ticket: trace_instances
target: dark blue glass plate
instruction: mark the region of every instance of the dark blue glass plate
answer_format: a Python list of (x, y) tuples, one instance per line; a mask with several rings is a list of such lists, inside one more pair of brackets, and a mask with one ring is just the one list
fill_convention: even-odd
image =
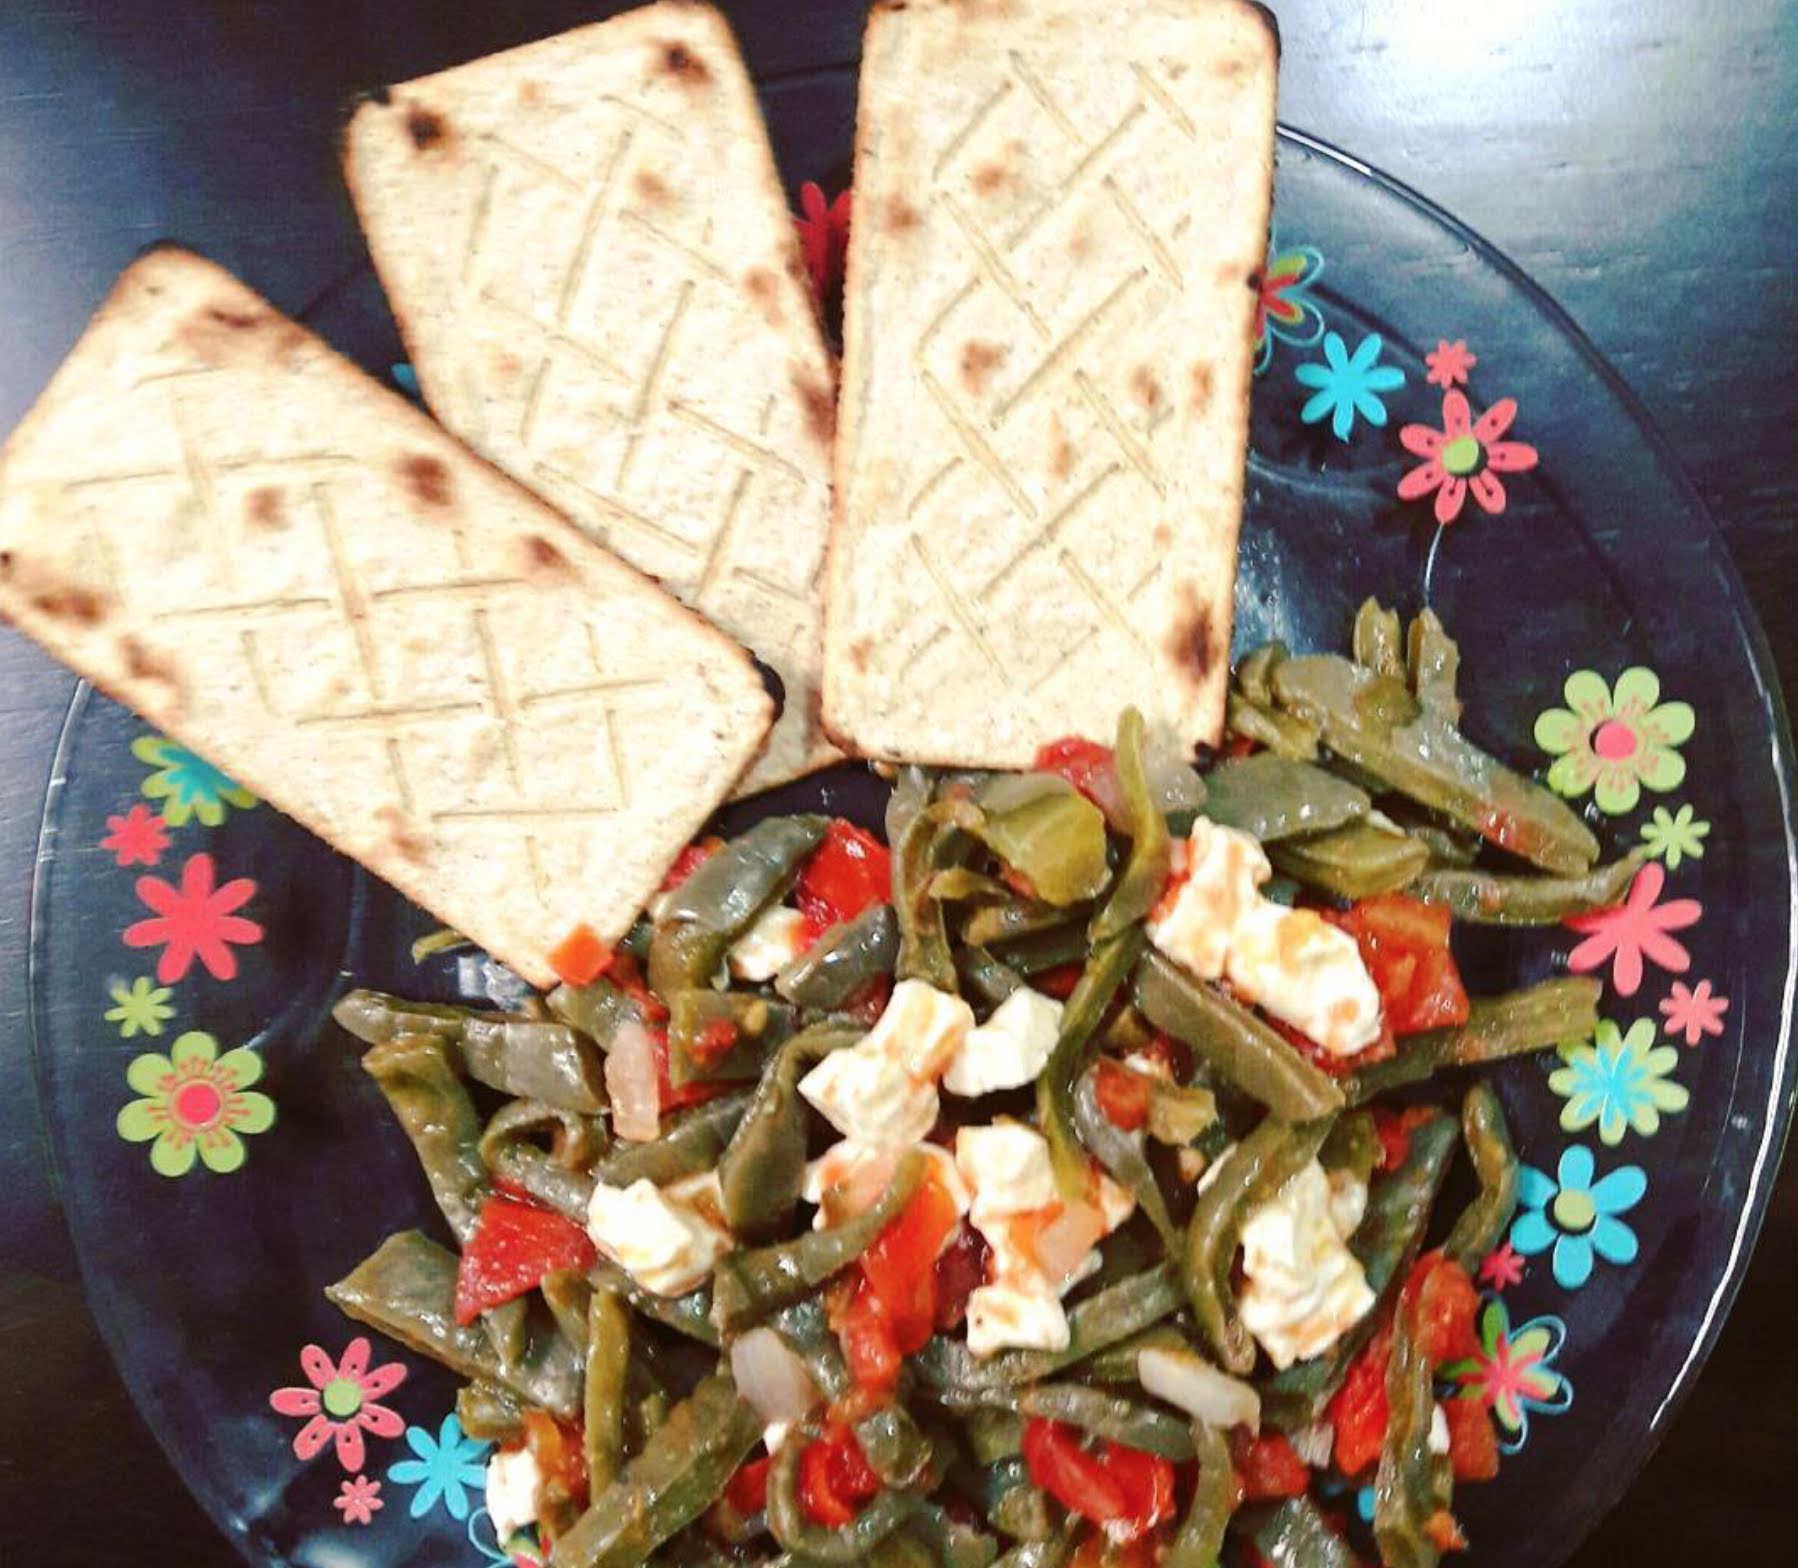
[[(1658, 847), (1629, 923), (1583, 934), (1469, 935), (1462, 952), (1473, 988), (1492, 991), (1564, 968), (1576, 946), (1609, 982), (1599, 1040), (1498, 1074), (1531, 1179), (1513, 1241), (1487, 1268), (1482, 1351), (1461, 1386), (1493, 1404), (1508, 1449), (1497, 1482), (1462, 1493), (1473, 1563), (1535, 1568), (1561, 1561), (1634, 1476), (1713, 1344), (1752, 1247), (1791, 1111), (1790, 1011), (1794, 970), (1790, 742), (1761, 641), (1716, 531), (1633, 398), (1568, 320), (1489, 245), (1394, 182), (1296, 131), (1284, 131), (1238, 600), (1237, 649), (1277, 635), (1299, 648), (1340, 648), (1362, 597), (1437, 608), (1464, 648), (1468, 731), (1506, 760), (1531, 771), (1556, 763), (1611, 849)], [(435, 1219), (410, 1151), (346, 1043), (322, 1028), (329, 1000), (347, 980), (410, 992), (503, 995), (505, 976), (448, 955), (414, 967), (407, 947), (431, 922), (264, 805), (250, 805), (119, 708), (84, 691), (71, 710), (48, 805), (34, 909), (32, 978), (41, 1086), (60, 1179), (95, 1312), (134, 1395), (186, 1481), (253, 1562), (321, 1568), (504, 1562), (479, 1501), (479, 1451), (450, 1422), (452, 1380), (380, 1341), (366, 1361), (320, 1291), (395, 1230)], [(789, 169), (843, 170), (854, 81), (841, 71), (770, 83), (767, 103)], [(309, 319), (374, 373), (388, 376), (400, 353), (373, 278), (353, 269), (314, 300)], [(1504, 471), (1504, 510), (1486, 482), (1443, 530), (1415, 469), (1480, 459)], [(731, 813), (818, 805), (873, 820), (881, 789), (847, 768)], [(1581, 718), (1539, 721), (1576, 673)], [(1495, 408), (1462, 436), (1454, 419), (1463, 377), (1473, 416)], [(231, 1128), (190, 1139), (187, 1124)]]

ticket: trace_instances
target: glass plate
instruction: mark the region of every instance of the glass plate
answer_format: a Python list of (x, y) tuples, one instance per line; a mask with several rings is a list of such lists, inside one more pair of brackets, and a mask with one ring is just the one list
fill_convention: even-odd
[[(1669, 845), (1664, 885), (1629, 940), (1663, 922), (1690, 957), (1681, 975), (1654, 962), (1627, 996), (1602, 962), (1616, 1046), (1550, 1084), (1553, 1056), (1511, 1064), (1497, 1076), (1526, 1163), (1542, 1172), (1536, 1212), (1487, 1274), (1483, 1349), (1466, 1385), (1495, 1404), (1508, 1449), (1498, 1481), (1461, 1492), (1474, 1563), (1535, 1568), (1562, 1560), (1636, 1473), (1713, 1343), (1754, 1241), (1791, 1108), (1792, 876), (1789, 739), (1763, 647), (1717, 533), (1633, 398), (1566, 317), (1490, 245), (1395, 182), (1300, 132), (1283, 129), (1264, 366), (1257, 376), (1235, 643), (1339, 649), (1363, 597), (1437, 609), (1462, 646), (1469, 733), (1520, 768), (1547, 767), (1535, 723), (1579, 670), (1578, 693), (1620, 708), (1600, 737), (1609, 776), (1669, 783), (1677, 715), (1639, 716), (1640, 666), (1696, 714), (1678, 786), (1615, 815), (1587, 809), (1610, 849), (1631, 847), (1646, 825)], [(428, 919), (263, 804), (247, 807), (117, 706), (84, 691), (71, 708), (46, 809), (33, 912), (32, 984), (40, 1082), (59, 1177), (94, 1311), (134, 1396), (180, 1472), (228, 1535), (259, 1565), (501, 1563), (481, 1502), (478, 1455), (447, 1422), (453, 1382), (420, 1359), (377, 1340), (372, 1365), (404, 1367), (403, 1383), (380, 1395), (360, 1390), (342, 1358), (358, 1335), (320, 1293), (393, 1230), (436, 1220), (411, 1152), (346, 1042), (323, 1027), (329, 1001), (347, 980), (413, 993), (505, 995), (505, 977), (464, 958), (408, 958)], [(1400, 444), (1402, 426), (1444, 428), (1444, 389), (1428, 379), (1441, 340), (1470, 345), (1473, 412), (1515, 398), (1510, 439), (1536, 448), (1538, 465), (1503, 476), (1509, 505), (1493, 517), (1470, 494), (1454, 527), (1438, 529), (1429, 498), (1400, 500), (1400, 478), (1425, 460)], [(375, 375), (389, 375), (400, 352), (372, 277), (357, 269), (324, 290), (308, 315)], [(851, 80), (843, 72), (769, 92), (777, 144), (840, 156)], [(1573, 935), (1468, 933), (1463, 954), (1474, 990), (1496, 990), (1565, 967)], [(320, 1453), (298, 1457), (307, 1394), (271, 1395), (338, 1378), (331, 1408), (382, 1407), (358, 1454), (324, 1431)], [(242, 1134), (181, 1175), (158, 1174), (194, 1154), (142, 1138), (221, 1095)], [(731, 814), (804, 805), (876, 820), (881, 787), (846, 768)], [(1606, 1091), (1623, 1126), (1563, 1127), (1586, 1106), (1555, 1087)], [(1674, 982), (1728, 1001), (1710, 1034)], [(1588, 1232), (1562, 1190), (1589, 1192), (1605, 1213)], [(1332, 422), (1354, 379), (1365, 394), (1343, 439)], [(360, 1524), (356, 1500), (378, 1484), (381, 1508)], [(150, 1052), (186, 1063), (175, 1084)], [(811, 123), (830, 127), (828, 149), (806, 141)]]

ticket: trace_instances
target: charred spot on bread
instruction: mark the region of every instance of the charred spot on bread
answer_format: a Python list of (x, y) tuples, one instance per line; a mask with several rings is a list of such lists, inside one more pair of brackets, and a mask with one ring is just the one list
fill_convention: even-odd
[(984, 394), (991, 381), (993, 373), (1007, 357), (1007, 349), (1001, 344), (972, 340), (963, 345), (960, 358), (960, 372), (963, 383), (975, 395)]
[(281, 492), (277, 486), (261, 486), (249, 492), (245, 504), (245, 518), (251, 528), (261, 530), (272, 530), (281, 528), (286, 521), (283, 510)]
[(435, 507), (447, 506), (451, 502), (452, 488), (449, 470), (442, 460), (431, 454), (405, 454), (399, 461), (400, 476), (411, 494), (425, 505)]
[(558, 546), (545, 537), (534, 533), (526, 535), (524, 544), (527, 557), (533, 567), (543, 572), (560, 576), (571, 575), (573, 570), (571, 562)]
[(684, 42), (673, 41), (663, 44), (660, 59), (660, 68), (663, 74), (671, 77), (689, 87), (702, 87), (712, 80), (711, 68)]
[(1218, 663), (1219, 651), (1215, 645), (1215, 633), (1211, 606), (1197, 601), (1189, 587), (1183, 590), (1186, 603), (1172, 628), (1167, 651), (1175, 666), (1189, 675), (1195, 685), (1204, 683)]
[(639, 169), (633, 178), (633, 187), (645, 206), (652, 208), (664, 208), (671, 205), (673, 194), (669, 186), (653, 170)]
[(449, 136), (449, 125), (442, 116), (422, 103), (412, 102), (406, 108), (405, 129), (415, 149), (422, 153), (441, 145)]
[(918, 227), (921, 221), (921, 216), (917, 208), (901, 196), (893, 196), (886, 205), (884, 217), (886, 231), (893, 234), (906, 233)]
[(835, 399), (830, 387), (819, 383), (803, 372), (794, 372), (793, 387), (800, 400), (809, 433), (822, 445), (828, 445), (835, 433), (836, 410)]
[(66, 620), (83, 627), (92, 627), (104, 620), (106, 604), (98, 594), (81, 585), (65, 584), (47, 587), (31, 594), (29, 602), (38, 612), (53, 619)]
[(1211, 400), (1214, 384), (1214, 373), (1210, 362), (1201, 360), (1194, 363), (1190, 373), (1189, 387), (1191, 409), (1195, 414), (1203, 412)]

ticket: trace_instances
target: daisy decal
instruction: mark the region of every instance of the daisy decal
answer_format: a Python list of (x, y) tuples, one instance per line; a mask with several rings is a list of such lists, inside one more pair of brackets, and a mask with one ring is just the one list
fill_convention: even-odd
[(1300, 364), (1293, 374), (1300, 385), (1315, 390), (1299, 412), (1305, 424), (1315, 424), (1329, 416), (1334, 436), (1347, 442), (1358, 416), (1374, 427), (1383, 427), (1389, 418), (1381, 396), (1402, 386), (1405, 374), (1396, 367), (1379, 363), (1384, 343), (1378, 334), (1370, 334), (1350, 353), (1342, 336), (1332, 330), (1323, 339), (1324, 361)]
[[(1636, 808), (1643, 787), (1660, 794), (1677, 789), (1686, 779), (1686, 764), (1678, 749), (1695, 733), (1695, 711), (1685, 701), (1662, 702), (1660, 678), (1649, 668), (1636, 667), (1623, 671), (1613, 688), (1591, 669), (1573, 672), (1563, 686), (1566, 707), (1549, 708), (1537, 718), (1533, 734), (1538, 746), (1557, 759), (1547, 773), (1547, 785), (1566, 798), (1576, 798), (1591, 790), (1600, 810), (1615, 816)], [(1689, 814), (1684, 831), (1689, 841), (1691, 822)], [(1701, 841), (1709, 825), (1696, 835)]]
[(275, 1105), (269, 1097), (250, 1088), (262, 1077), (262, 1063), (254, 1051), (242, 1046), (219, 1056), (216, 1042), (210, 1034), (194, 1031), (178, 1036), (167, 1056), (152, 1051), (136, 1057), (126, 1070), (127, 1085), (140, 1096), (119, 1111), (117, 1133), (128, 1142), (151, 1142), (150, 1164), (160, 1174), (174, 1178), (188, 1173), (197, 1160), (209, 1170), (221, 1174), (237, 1170), (247, 1159), (242, 1137), (266, 1132), (275, 1122)]
[(405, 1430), (406, 1443), (415, 1457), (397, 1462), (387, 1472), (388, 1479), (398, 1484), (415, 1487), (408, 1511), (413, 1519), (422, 1518), (440, 1502), (454, 1520), (466, 1520), (470, 1513), (469, 1492), (480, 1495), (485, 1485), (485, 1458), (491, 1444), (466, 1436), (455, 1413), (445, 1416), (435, 1437), (422, 1427), (412, 1426)]
[(1730, 1005), (1727, 998), (1714, 994), (1712, 982), (1707, 979), (1690, 988), (1680, 981), (1673, 982), (1669, 996), (1660, 1002), (1659, 1010), (1665, 1020), (1669, 1035), (1680, 1035), (1687, 1047), (1694, 1047), (1706, 1036), (1719, 1037), (1725, 1032), (1724, 1017)]
[(100, 841), (101, 847), (111, 852), (120, 868), (135, 865), (155, 866), (170, 843), (170, 836), (164, 818), (139, 801), (123, 814), (107, 817), (108, 834)]
[(1486, 1302), (1479, 1320), (1479, 1351), (1473, 1358), (1443, 1367), (1441, 1376), (1459, 1385), (1459, 1397), (1475, 1398), (1490, 1409), (1502, 1433), (1500, 1449), (1509, 1455), (1521, 1450), (1528, 1436), (1530, 1414), (1553, 1415), (1565, 1412), (1573, 1403), (1573, 1389), (1554, 1364), (1565, 1342), (1566, 1330), (1560, 1319), (1547, 1316), (1535, 1318), (1513, 1330), (1505, 1303), (1494, 1297)]
[(828, 200), (816, 182), (807, 181), (800, 187), (801, 215), (796, 219), (802, 256), (817, 299), (822, 303), (828, 301), (842, 282), (849, 238), (853, 193), (847, 188), (833, 200)]
[(1454, 388), (1443, 397), (1441, 430), (1419, 423), (1401, 427), (1400, 444), (1425, 461), (1402, 476), (1396, 491), (1401, 500), (1414, 500), (1435, 492), (1434, 516), (1444, 527), (1459, 519), (1469, 494), (1490, 515), (1504, 512), (1508, 498), (1499, 474), (1524, 472), (1536, 467), (1540, 457), (1532, 445), (1502, 439), (1517, 417), (1517, 401), (1505, 398), (1475, 419), (1466, 395)]
[(1596, 1168), (1592, 1152), (1577, 1143), (1563, 1151), (1554, 1179), (1530, 1165), (1521, 1168), (1518, 1187), (1519, 1211), (1511, 1229), (1510, 1242), (1525, 1258), (1550, 1253), (1554, 1280), (1565, 1289), (1578, 1290), (1589, 1281), (1599, 1260), (1619, 1267), (1635, 1261), (1640, 1245), (1632, 1228), (1621, 1216), (1636, 1208), (1647, 1191), (1647, 1178), (1640, 1166), (1622, 1166), (1595, 1180)]
[(1563, 924), (1587, 937), (1569, 954), (1569, 968), (1575, 973), (1590, 973), (1609, 961), (1613, 962), (1612, 982), (1619, 995), (1632, 996), (1642, 986), (1645, 960), (1671, 973), (1684, 973), (1692, 964), (1688, 950), (1669, 933), (1693, 926), (1702, 916), (1702, 904), (1689, 898), (1658, 902), (1665, 885), (1665, 869), (1652, 860), (1637, 873), (1624, 905), (1567, 918)]
[(1663, 861), (1669, 869), (1676, 869), (1685, 859), (1698, 860), (1704, 856), (1703, 842), (1712, 829), (1709, 822), (1695, 818), (1694, 809), (1690, 804), (1684, 804), (1673, 814), (1662, 806), (1655, 807), (1651, 819), (1641, 826), (1640, 835), (1650, 855)]
[(1324, 258), (1314, 247), (1300, 246), (1282, 250), (1272, 247), (1258, 290), (1252, 336), (1259, 344), (1255, 373), (1263, 374), (1271, 362), (1276, 340), (1298, 348), (1311, 348), (1322, 338), (1325, 328), (1323, 313), (1312, 296), (1312, 288), (1324, 268)]
[(118, 1025), (122, 1037), (129, 1039), (141, 1033), (154, 1037), (162, 1035), (164, 1024), (174, 1016), (175, 1008), (170, 1004), (171, 990), (166, 987), (156, 987), (147, 977), (138, 977), (128, 986), (115, 980), (109, 987), (109, 993), (115, 1005), (104, 1013), (105, 1019)]
[(231, 946), (259, 943), (264, 934), (260, 925), (235, 913), (255, 894), (256, 882), (243, 877), (215, 887), (215, 868), (211, 855), (197, 853), (185, 862), (178, 887), (158, 877), (139, 877), (136, 895), (154, 913), (126, 928), (122, 939), (131, 948), (162, 947), (155, 977), (166, 986), (183, 980), (196, 960), (217, 980), (230, 980), (237, 974), (237, 961)]
[(381, 1482), (370, 1480), (366, 1475), (358, 1475), (341, 1483), (338, 1496), (333, 1500), (333, 1507), (341, 1513), (347, 1525), (365, 1525), (372, 1523), (374, 1513), (384, 1506), (381, 1496)]
[(195, 818), (205, 827), (217, 827), (223, 823), (229, 806), (247, 810), (257, 804), (256, 797), (209, 763), (178, 743), (160, 736), (142, 736), (132, 743), (132, 755), (155, 769), (140, 786), (147, 798), (163, 801), (162, 816), (170, 826), (179, 828)]
[[(365, 1336), (352, 1339), (336, 1363), (316, 1344), (305, 1345), (298, 1357), (307, 1385), (280, 1388), (270, 1395), (269, 1404), (280, 1415), (305, 1420), (291, 1445), (296, 1458), (307, 1463), (333, 1444), (339, 1464), (355, 1478), (343, 1488), (346, 1497), (355, 1486), (357, 1512), (379, 1508), (379, 1486), (360, 1474), (366, 1462), (365, 1433), (380, 1438), (398, 1438), (406, 1428), (399, 1414), (377, 1402), (404, 1383), (408, 1369), (399, 1361), (371, 1368), (371, 1343)], [(350, 1509), (340, 1500), (338, 1505), (350, 1519)]]
[(1459, 385), (1466, 385), (1472, 368), (1478, 363), (1477, 357), (1470, 352), (1465, 340), (1439, 340), (1436, 348), (1425, 355), (1427, 370), (1426, 381), (1447, 390)]
[(1634, 1021), (1625, 1035), (1611, 1020), (1600, 1020), (1591, 1043), (1561, 1046), (1563, 1065), (1549, 1076), (1549, 1088), (1567, 1101), (1560, 1116), (1560, 1126), (1571, 1134), (1597, 1124), (1601, 1141), (1610, 1147), (1620, 1144), (1628, 1130), (1648, 1138), (1658, 1132), (1661, 1115), (1682, 1112), (1689, 1104), (1689, 1092), (1669, 1078), (1679, 1060), (1675, 1048), (1659, 1045), (1656, 1026), (1648, 1019)]

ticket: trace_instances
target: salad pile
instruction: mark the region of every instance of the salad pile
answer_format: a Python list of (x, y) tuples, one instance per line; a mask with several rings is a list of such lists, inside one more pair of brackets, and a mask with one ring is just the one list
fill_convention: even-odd
[[(897, 771), (882, 840), (845, 820), (791, 815), (690, 847), (626, 942), (570, 941), (559, 987), (511, 1015), (351, 992), (335, 1011), (416, 1148), (456, 1250), (414, 1230), (392, 1238), (328, 1293), (345, 1312), (457, 1371), (463, 1428), (496, 1444), (487, 1497), (501, 1541), (533, 1529), (553, 1568), (747, 1564), (1152, 1565), (1187, 1568), (1260, 1560), (1296, 1568), (1427, 1568), (1463, 1545), (1453, 1487), (1497, 1472), (1496, 1434), (1478, 1401), (1435, 1398), (1438, 1370), (1475, 1352), (1473, 1271), (1512, 1220), (1518, 1169), (1498, 1094), (1463, 1071), (1592, 1031), (1598, 982), (1556, 977), (1511, 995), (1469, 999), (1452, 949), (1454, 923), (1541, 924), (1620, 901), (1638, 861), (1597, 866), (1599, 845), (1577, 814), (1461, 735), (1454, 644), (1427, 610), (1408, 626), (1370, 601), (1357, 619), (1352, 658), (1257, 650), (1235, 673), (1226, 749), (1202, 775), (1123, 714), (1114, 747), (1063, 741), (1024, 774)], [(1463, 1148), (1477, 1184), (1471, 1203), (1439, 1213), (1438, 1194)], [(1346, 1482), (1375, 1488), (1371, 1539), (1338, 1511)]]

